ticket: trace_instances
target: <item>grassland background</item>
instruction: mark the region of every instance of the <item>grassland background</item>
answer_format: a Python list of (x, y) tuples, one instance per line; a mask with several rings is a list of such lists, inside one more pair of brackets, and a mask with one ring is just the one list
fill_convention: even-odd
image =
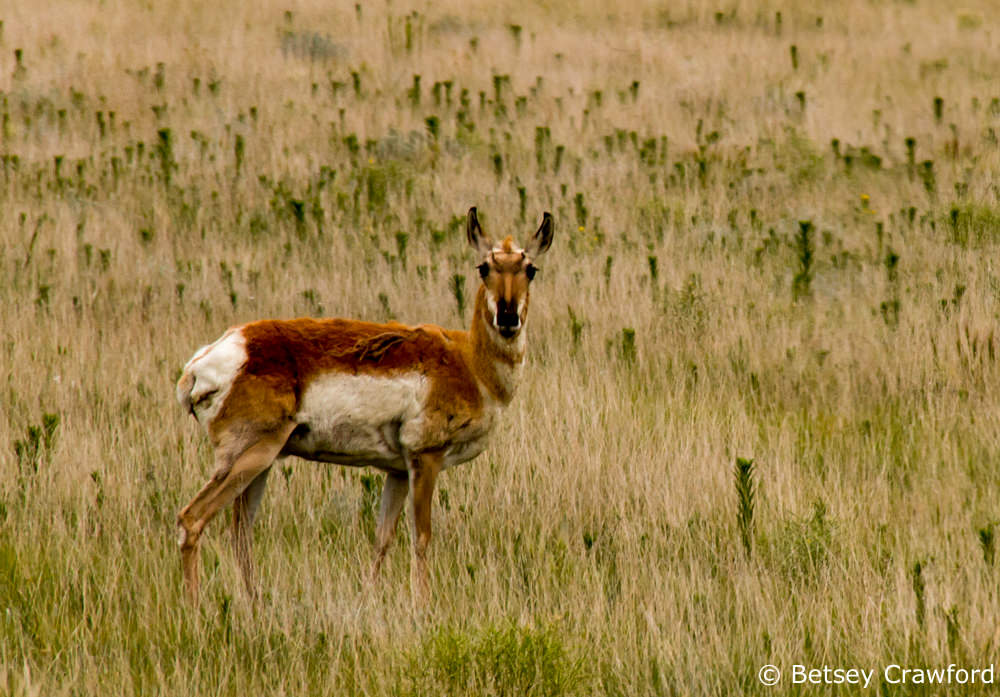
[[(845, 0), (821, 4), (759, 0), (646, 4), (443, 2), (96, 3), (4, 3), (0, 21), (0, 693), (16, 695), (341, 694), (800, 694), (812, 689), (758, 684), (759, 666), (988, 665), (998, 657), (1000, 606), (992, 530), (1000, 519), (996, 342), (1000, 232), (1000, 56), (995, 49), (1000, 15), (995, 3)], [(555, 244), (534, 287), (524, 384), (483, 457), (443, 475), (435, 505), (431, 605), (418, 613), (410, 607), (406, 526), (374, 593), (365, 587), (380, 477), (289, 459), (276, 466), (255, 532), (265, 598), (255, 613), (242, 595), (222, 516), (205, 536), (203, 604), (194, 610), (183, 603), (174, 518), (212, 468), (205, 438), (173, 401), (173, 382), (192, 351), (233, 324), (265, 316), (330, 315), (461, 326), (455, 287), (473, 296), (475, 270), (458, 221), (470, 204), (479, 206), (487, 233), (525, 237), (549, 209), (558, 224)], [(749, 557), (741, 541), (732, 471), (737, 457), (754, 459), (758, 489)], [(880, 685), (879, 694), (910, 694), (918, 689)]]

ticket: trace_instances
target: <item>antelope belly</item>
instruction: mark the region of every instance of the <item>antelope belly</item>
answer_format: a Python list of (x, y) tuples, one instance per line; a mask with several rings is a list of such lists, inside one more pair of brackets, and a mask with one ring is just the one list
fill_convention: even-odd
[(335, 374), (314, 379), (302, 395), (301, 404), (296, 420), (299, 424), (285, 446), (284, 452), (311, 459), (347, 465), (403, 468), (400, 430), (405, 423), (419, 418), (428, 390), (426, 378), (418, 374), (382, 376)]

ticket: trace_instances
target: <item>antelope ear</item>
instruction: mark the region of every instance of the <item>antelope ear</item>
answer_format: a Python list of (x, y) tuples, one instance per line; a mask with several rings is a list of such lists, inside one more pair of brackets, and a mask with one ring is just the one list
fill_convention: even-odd
[(525, 251), (528, 257), (533, 259), (545, 253), (551, 245), (554, 231), (553, 218), (549, 212), (544, 212), (541, 225), (527, 245)]
[(483, 258), (494, 246), (492, 240), (485, 236), (478, 221), (476, 207), (471, 207), (468, 212), (466, 231), (468, 242)]

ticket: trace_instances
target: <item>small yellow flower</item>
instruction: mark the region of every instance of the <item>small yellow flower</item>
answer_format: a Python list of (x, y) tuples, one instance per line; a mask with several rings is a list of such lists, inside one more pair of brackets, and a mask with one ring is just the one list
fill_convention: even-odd
[(368, 164), (373, 164), (374, 162), (374, 158), (369, 158), (368, 160)]
[(869, 195), (865, 194), (861, 194), (860, 197), (861, 202), (863, 207), (867, 208), (869, 204), (870, 200), (870, 199)]
[(582, 225), (578, 227), (578, 231), (580, 232), (584, 232), (585, 228)]

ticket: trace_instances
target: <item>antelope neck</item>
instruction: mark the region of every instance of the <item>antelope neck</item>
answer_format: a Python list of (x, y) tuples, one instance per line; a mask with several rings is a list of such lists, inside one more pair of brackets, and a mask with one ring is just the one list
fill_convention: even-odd
[(470, 333), (471, 342), (474, 353), (474, 371), (477, 377), (495, 398), (506, 404), (512, 399), (516, 385), (516, 372), (524, 361), (525, 349), (524, 328), (511, 340), (503, 338), (492, 324), (486, 300), (486, 288), (481, 285), (477, 294)]

